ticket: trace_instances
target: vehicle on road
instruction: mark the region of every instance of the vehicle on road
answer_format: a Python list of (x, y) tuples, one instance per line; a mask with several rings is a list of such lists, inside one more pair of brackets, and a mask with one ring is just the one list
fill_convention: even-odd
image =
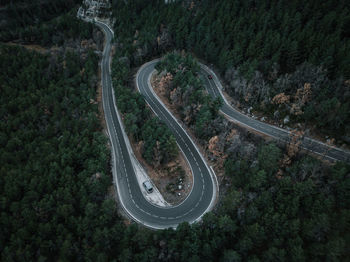
[(213, 79), (212, 75), (210, 73), (208, 76), (208, 79)]
[(146, 180), (148, 181), (143, 182), (143, 185), (146, 190), (148, 193), (152, 193), (153, 191), (153, 187), (150, 181)]
[[(194, 174), (194, 184), (190, 195), (181, 204), (167, 208), (159, 207), (151, 202), (145, 197), (139, 197), (141, 193), (140, 188), (144, 193), (144, 188), (150, 196), (156, 191), (152, 181), (148, 178), (141, 181), (142, 186), (138, 183), (131, 157), (133, 157), (128, 148), (128, 142), (123, 133), (123, 125), (116, 109), (114, 98), (111, 74), (109, 66), (110, 62), (111, 42), (113, 38), (113, 32), (107, 25), (97, 20), (94, 22), (104, 31), (106, 38), (101, 64), (102, 94), (102, 99), (109, 136), (111, 142), (113, 158), (113, 175), (117, 188), (118, 195), (121, 204), (128, 214), (137, 222), (147, 227), (155, 229), (176, 228), (181, 222), (187, 222), (192, 223), (200, 220), (203, 215), (213, 207), (216, 197), (218, 188), (214, 185), (214, 181), (209, 168), (196, 147), (190, 137), (177, 121), (174, 116), (164, 108), (164, 113), (162, 109), (163, 106), (153, 94), (147, 80), (145, 81), (153, 70), (158, 60), (152, 61), (142, 66), (139, 70), (136, 76), (136, 83), (138, 89), (152, 109), (156, 112), (160, 119), (166, 123), (173, 133), (182, 151), (188, 159), (194, 160), (189, 161)], [(122, 155), (123, 164), (121, 166), (117, 160)]]

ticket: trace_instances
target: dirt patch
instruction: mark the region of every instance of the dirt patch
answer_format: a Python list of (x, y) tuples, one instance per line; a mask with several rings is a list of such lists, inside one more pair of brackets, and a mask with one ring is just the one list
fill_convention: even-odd
[(188, 195), (191, 191), (193, 183), (193, 178), (191, 170), (182, 152), (180, 151), (177, 157), (172, 161), (167, 164), (154, 167), (146, 162), (146, 161), (142, 156), (142, 142), (136, 143), (130, 136), (129, 139), (134, 153), (138, 160), (145, 170), (152, 181), (158, 189), (162, 195), (165, 200), (170, 204), (175, 205), (181, 203)]

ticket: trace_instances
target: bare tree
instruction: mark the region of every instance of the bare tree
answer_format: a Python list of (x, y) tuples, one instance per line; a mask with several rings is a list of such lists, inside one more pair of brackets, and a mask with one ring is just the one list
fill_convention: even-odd
[(304, 137), (304, 131), (303, 131), (295, 129), (291, 131), (289, 136), (289, 140), (287, 144), (287, 151), (282, 161), (282, 167), (285, 167), (290, 165), (294, 157), (297, 155), (300, 150), (300, 148), (302, 141)]

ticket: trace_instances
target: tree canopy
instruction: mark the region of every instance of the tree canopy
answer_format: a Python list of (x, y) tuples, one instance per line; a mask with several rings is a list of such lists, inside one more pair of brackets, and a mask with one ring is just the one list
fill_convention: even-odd
[[(349, 179), (350, 167), (344, 163), (328, 166), (310, 157), (297, 158), (288, 166), (281, 168), (284, 150), (273, 144), (263, 143), (247, 158), (234, 148), (225, 161), (221, 198), (215, 210), (206, 214), (201, 222), (192, 224), (184, 223), (173, 229), (152, 231), (134, 224), (126, 226), (122, 217), (117, 215), (115, 201), (108, 193), (112, 184), (109, 162), (109, 152), (99, 119), (96, 98), (97, 55), (91, 50), (84, 59), (75, 52), (42, 55), (25, 49), (0, 44), (0, 84), (0, 256), (2, 261), (274, 261), (344, 261), (350, 256), (346, 245), (349, 241)], [(343, 114), (333, 122), (340, 129), (347, 126), (346, 93), (341, 76), (349, 77), (348, 57), (349, 9), (347, 2), (327, 1), (211, 1), (207, 0), (165, 4), (161, 1), (113, 1), (116, 35), (112, 74), (118, 107), (122, 114), (127, 131), (136, 141), (145, 140), (145, 156), (151, 158), (155, 144), (160, 143), (165, 162), (174, 154), (174, 140), (164, 125), (152, 116), (142, 97), (131, 89), (130, 79), (134, 66), (174, 48), (191, 51), (213, 63), (223, 72), (257, 81), (263, 80), (271, 85), (273, 96), (283, 92), (288, 95), (304, 86), (304, 79), (321, 88), (313, 93), (321, 104), (316, 109), (305, 107), (305, 118), (331, 121), (334, 106)], [(204, 142), (207, 134), (199, 132), (207, 125), (216, 126), (217, 103), (206, 96), (196, 75), (197, 66), (192, 56), (171, 53), (160, 66), (160, 70), (167, 70), (174, 75), (173, 82), (185, 93), (189, 86), (194, 90), (185, 96), (185, 106), (197, 105), (198, 110), (189, 123)], [(2, 41), (13, 40), (27, 23), (31, 25), (36, 12), (38, 26), (71, 8), (75, 1), (52, 1), (53, 12), (35, 7), (40, 1), (34, 1), (34, 7), (22, 10), (20, 14), (32, 13), (18, 17), (16, 33), (1, 31)], [(179, 64), (186, 65), (186, 70), (180, 73), (176, 71)], [(238, 143), (243, 151), (248, 144)], [(17, 4), (24, 1), (10, 1)]]
[[(209, 63), (213, 63), (226, 82), (226, 91), (243, 105), (251, 106), (272, 117), (276, 111), (280, 110), (281, 120), (289, 114), (291, 123), (303, 123), (315, 127), (315, 131), (321, 131), (338, 139), (349, 137), (349, 132), (350, 70), (349, 62), (350, 54), (349, 30), (350, 26), (350, 4), (345, 1), (310, 1), (306, 2), (278, 0), (270, 1), (176, 1), (166, 4), (162, 1), (146, 1), (139, 0), (130, 2), (118, 1), (113, 2), (113, 15), (116, 20), (115, 30), (119, 35), (118, 42), (123, 45), (123, 55), (130, 55), (131, 64), (139, 65), (153, 57), (174, 49), (192, 52)], [(294, 99), (291, 103), (280, 105), (272, 104), (272, 98), (282, 92)], [(298, 90), (303, 88), (306, 84), (310, 84), (310, 96), (302, 102), (297, 98)]]

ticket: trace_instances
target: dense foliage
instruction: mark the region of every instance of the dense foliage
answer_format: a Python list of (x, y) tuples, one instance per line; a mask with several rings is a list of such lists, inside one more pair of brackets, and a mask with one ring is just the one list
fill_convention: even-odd
[[(262, 145), (257, 154), (252, 158), (248, 158), (240, 153), (229, 153), (225, 163), (225, 175), (232, 185), (220, 205), (218, 212), (219, 219), (209, 213), (198, 230), (194, 226), (192, 229), (200, 240), (208, 239), (205, 256), (199, 252), (193, 256), (193, 260), (214, 260), (220, 255), (223, 260), (234, 261), (247, 260), (260, 261), (279, 261), (336, 260), (346, 257), (346, 241), (350, 235), (346, 228), (346, 222), (349, 218), (348, 200), (350, 180), (349, 174), (350, 168), (341, 164), (334, 167), (323, 170), (320, 162), (304, 156), (297, 158), (292, 165), (286, 166), (283, 161), (283, 152), (273, 144)], [(180, 105), (180, 110), (183, 105), (188, 106), (205, 103), (201, 95), (196, 95), (196, 87), (201, 84), (197, 74), (198, 66), (190, 56), (185, 56), (175, 53), (170, 53), (163, 58), (156, 68), (174, 76), (170, 84), (164, 85), (172, 91), (170, 101), (174, 99), (175, 88), (183, 89), (180, 96), (176, 101), (188, 101)], [(213, 234), (203, 236), (202, 231), (207, 226), (213, 229)], [(215, 247), (223, 248), (227, 250), (215, 254)], [(198, 250), (204, 250), (203, 241), (198, 241), (202, 247), (197, 246)], [(208, 125), (206, 130), (210, 124), (216, 118), (207, 118)], [(195, 243), (189, 245), (190, 250), (196, 250)], [(186, 117), (191, 116), (191, 110), (186, 110)], [(215, 238), (215, 245), (213, 250), (212, 242)], [(182, 259), (182, 254), (176, 254)], [(200, 114), (203, 105), (197, 114)]]
[[(117, 244), (120, 230), (114, 200), (105, 198), (108, 189), (111, 185), (111, 178), (109, 174), (109, 151), (106, 146), (106, 139), (102, 133), (97, 116), (98, 112), (97, 105), (90, 102), (95, 99), (96, 89), (97, 56), (91, 51), (84, 63), (76, 54), (67, 52), (64, 57), (49, 57), (30, 52), (22, 48), (0, 46), (0, 79), (1, 83), (0, 138), (0, 243), (1, 261), (43, 261), (60, 259), (67, 260), (95, 256), (94, 250), (106, 245), (102, 238), (109, 238)], [(56, 59), (56, 63), (49, 63), (51, 59)]]
[(171, 76), (171, 82), (166, 86), (167, 90), (166, 91), (170, 99), (170, 92), (173, 96), (173, 102), (180, 112), (181, 116), (189, 126), (193, 126), (196, 135), (200, 138), (209, 138), (208, 128), (212, 120), (218, 117), (218, 111), (222, 104), (221, 98), (214, 99), (205, 92), (202, 80), (199, 76), (199, 66), (195, 59), (190, 55), (181, 54), (174, 52), (167, 55), (157, 64), (156, 68), (159, 72), (166, 71), (168, 77)]
[(201, 224), (189, 225), (185, 223), (180, 225), (176, 231), (172, 230), (153, 232), (138, 230), (134, 227), (129, 227), (125, 234), (123, 250), (120, 257), (120, 261), (282, 261), (343, 261), (347, 256), (346, 244), (349, 238), (349, 232), (345, 230), (349, 219), (349, 179), (347, 175), (350, 169), (341, 164), (323, 171), (315, 160), (307, 159), (295, 163), (283, 177), (277, 177), (269, 170), (271, 163), (274, 168), (280, 157), (279, 149), (272, 145), (264, 145), (258, 154), (259, 161), (247, 174), (240, 161), (228, 160), (226, 164), (226, 175), (235, 178), (238, 166), (242, 166), (238, 174), (246, 181), (243, 188), (238, 181), (234, 179), (228, 194), (224, 198), (217, 214), (211, 213), (205, 215)]
[(45, 22), (32, 25), (26, 25), (22, 27), (9, 27), (4, 30), (0, 30), (0, 40), (5, 42), (10, 41), (14, 41), (23, 43), (28, 44), (39, 44), (43, 46), (62, 45), (66, 39), (85, 39), (89, 38), (92, 34), (93, 27), (92, 24), (79, 20), (75, 18), (76, 10), (74, 9), (67, 14), (63, 14), (50, 20)]
[(47, 24), (43, 23), (49, 21), (64, 13), (70, 11), (75, 13), (77, 11), (71, 9), (81, 2), (80, 0), (62, 0), (44, 1), (40, 0), (28, 1), (20, 0), (14, 1), (2, 0), (0, 2), (2, 7), (0, 10), (0, 41), (6, 42), (23, 38), (27, 41), (32, 42), (42, 37), (45, 45), (49, 39), (49, 35), (54, 35), (57, 31), (63, 29), (59, 27), (70, 25), (71, 29), (67, 28), (67, 31), (75, 30), (77, 24), (81, 24), (81, 26), (87, 26), (67, 15), (63, 15), (66, 21), (59, 21)]
[[(91, 51), (85, 59), (73, 52), (65, 52), (64, 56), (45, 56), (22, 49), (0, 45), (0, 79), (1, 85), (0, 110), (0, 261), (241, 261), (343, 261), (350, 256), (346, 246), (350, 239), (348, 225), (349, 218), (350, 167), (340, 163), (332, 167), (327, 167), (312, 158), (298, 159), (287, 167), (280, 167), (283, 152), (273, 144), (261, 145), (259, 150), (248, 158), (238, 150), (232, 149), (225, 162), (225, 180), (227, 193), (219, 203), (217, 210), (204, 216), (202, 222), (194, 225), (182, 224), (175, 230), (152, 231), (133, 225), (125, 226), (117, 215), (114, 200), (106, 198), (108, 187), (112, 185), (109, 173), (109, 152), (97, 117), (98, 111), (95, 103), (96, 89), (97, 56)], [(188, 37), (195, 27), (185, 26), (203, 19), (202, 28), (209, 28), (215, 25), (214, 21), (230, 21), (230, 16), (234, 18), (233, 25), (239, 20), (240, 14), (248, 16), (247, 9), (255, 16), (262, 2), (249, 1), (239, 6), (241, 11), (232, 14), (227, 10), (233, 1), (209, 1), (195, 2), (195, 6), (163, 5), (163, 1), (127, 1), (128, 7), (124, 7), (124, 1), (112, 1), (119, 8), (116, 25), (118, 34), (116, 55), (113, 61), (113, 80), (118, 106), (122, 112), (128, 133), (138, 141), (142, 139), (152, 148), (155, 140), (171, 141), (171, 135), (152, 137), (156, 132), (163, 134), (168, 133), (151, 115), (142, 97), (129, 88), (130, 67), (167, 50), (172, 45), (183, 47), (189, 40), (192, 48), (200, 48), (196, 36)], [(192, 78), (196, 68), (189, 57), (175, 57), (176, 62), (166, 65), (170, 72), (180, 64), (189, 63), (191, 69), (185, 75), (196, 90), (192, 102), (203, 104), (207, 101), (200, 88)], [(326, 2), (320, 5), (312, 1), (303, 4), (306, 14), (312, 5), (320, 9), (316, 26), (322, 19), (323, 10), (336, 8)], [(341, 69), (346, 57), (337, 57), (334, 63), (340, 69), (321, 73), (329, 79), (334, 79), (333, 73), (341, 72), (346, 75), (346, 70)], [(213, 48), (220, 51), (232, 50), (220, 45), (220, 40), (215, 38)], [(348, 25), (345, 6), (338, 16)], [(217, 19), (217, 12), (222, 7), (228, 18)], [(293, 74), (304, 74), (303, 64), (297, 67)], [(299, 6), (292, 1), (286, 12), (291, 12)], [(341, 30), (341, 39), (348, 35), (348, 26)], [(204, 126), (213, 124), (216, 119), (207, 117)], [(165, 40), (171, 35), (164, 27), (169, 26), (174, 43)], [(178, 77), (176, 84), (185, 88), (185, 83)], [(38, 20), (39, 27), (47, 20), (52, 16)], [(286, 68), (280, 77), (292, 70), (292, 65)], [(220, 66), (215, 60), (223, 56), (208, 58)], [(286, 19), (284, 27), (293, 28)], [(275, 4), (265, 6), (275, 9)], [(318, 34), (328, 34), (326, 29)], [(59, 1), (63, 4), (75, 1)], [(242, 33), (245, 24), (241, 21)], [(237, 146), (244, 151), (246, 146)], [(242, 73), (248, 73), (243, 66)], [(167, 148), (164, 142), (160, 148)], [(322, 55), (322, 47), (317, 52)], [(330, 96), (326, 91), (322, 96)], [(203, 44), (203, 50), (209, 48)], [(210, 28), (208, 37), (212, 36)]]
[[(229, 154), (225, 163), (226, 182), (230, 185), (227, 193), (221, 201), (217, 210), (204, 216), (202, 223), (193, 225), (181, 224), (176, 231), (170, 230), (152, 233), (131, 227), (127, 230), (137, 235), (129, 241), (130, 245), (123, 247), (121, 260), (132, 261), (150, 260), (171, 261), (320, 261), (328, 260), (341, 261), (347, 256), (346, 243), (350, 237), (346, 222), (349, 218), (349, 167), (339, 163), (334, 167), (330, 168), (311, 158), (297, 158), (291, 165), (282, 167), (283, 151), (273, 144), (262, 145), (258, 153), (251, 153), (249, 158), (234, 148), (226, 148), (227, 152), (236, 152)], [(120, 51), (117, 57), (126, 64), (136, 65), (166, 50), (161, 43), (166, 34), (164, 27), (158, 32), (154, 27), (171, 18), (161, 17), (162, 3), (158, 12), (143, 1), (136, 3), (129, 3), (128, 17), (123, 13), (118, 13), (116, 29), (120, 34), (116, 44)], [(190, 56), (186, 56), (175, 53), (169, 53), (158, 66), (159, 71), (163, 71), (165, 87), (173, 92), (168, 96), (168, 100), (175, 99), (178, 103), (174, 103), (182, 114), (183, 119), (191, 114), (189, 108), (204, 104), (208, 101), (196, 74), (198, 67)], [(207, 128), (218, 122), (208, 115), (203, 130), (208, 131), (210, 136), (222, 127)], [(187, 123), (195, 128), (196, 117)], [(177, 98), (174, 91), (175, 87), (179, 89)], [(166, 77), (172, 79), (167, 84)], [(197, 19), (205, 19), (203, 15)], [(183, 12), (189, 12), (182, 7)], [(166, 9), (173, 10), (167, 5)], [(184, 32), (180, 29), (179, 34)]]
[[(267, 1), (180, 1), (165, 5), (163, 1), (138, 1), (122, 2), (114, 1), (115, 29), (118, 33), (123, 44), (128, 46), (125, 53), (132, 54), (131, 62), (137, 64), (170, 49), (184, 49), (194, 53), (217, 67), (226, 81), (228, 93), (247, 106), (252, 106), (272, 116), (279, 116), (279, 122), (288, 114), (291, 121), (308, 124), (315, 127), (315, 131), (322, 131), (337, 138), (349, 136), (350, 82), (343, 79), (350, 79), (350, 67), (348, 62), (350, 58), (350, 7), (348, 1), (287, 1), (283, 0)], [(290, 97), (290, 103), (278, 104), (271, 100), (279, 93)], [(306, 84), (310, 84), (310, 95), (303, 98), (298, 96)]]
[(346, 243), (349, 238), (349, 233), (346, 229), (349, 218), (349, 167), (340, 164), (330, 169), (322, 170), (319, 163), (314, 160), (306, 159), (296, 163), (282, 176), (275, 176), (274, 172), (281, 155), (278, 148), (274, 144), (262, 146), (257, 156), (260, 161), (253, 163), (248, 163), (243, 160), (228, 159), (226, 163), (226, 176), (233, 178), (230, 190), (222, 201), (217, 214), (210, 213), (205, 216), (201, 224), (190, 226), (186, 224), (180, 225), (176, 232), (162, 232), (163, 238), (167, 239), (162, 249), (164, 257), (170, 256), (172, 261), (319, 261), (343, 261), (347, 255)]
[(117, 105), (123, 116), (126, 132), (134, 138), (136, 142), (143, 142), (143, 147), (142, 152), (143, 156), (148, 163), (154, 165), (164, 164), (174, 159), (178, 154), (178, 147), (175, 138), (171, 133), (167, 126), (156, 117), (152, 115), (150, 110), (146, 105), (145, 101), (140, 93), (131, 90), (127, 85), (127, 80), (129, 76), (129, 69), (128, 65), (125, 61), (118, 59), (117, 53), (113, 61), (112, 70), (113, 84), (116, 94)]

